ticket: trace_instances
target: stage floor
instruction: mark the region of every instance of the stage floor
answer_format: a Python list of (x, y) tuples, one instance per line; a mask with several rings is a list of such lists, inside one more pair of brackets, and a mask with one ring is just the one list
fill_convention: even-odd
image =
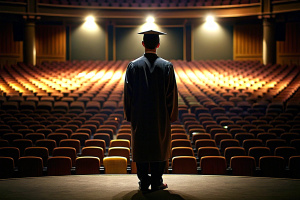
[(53, 177), (49, 176), (33, 178), (26, 178), (4, 179), (0, 180), (0, 199), (5, 200), (9, 199), (30, 200), (91, 200), (110, 199), (117, 200), (121, 199), (125, 200), (130, 199), (136, 200), (145, 199), (165, 200), (170, 199), (187, 199), (191, 200), (198, 199), (202, 200), (213, 199), (237, 199), (241, 200), (250, 199), (284, 199), (293, 200), (300, 199), (300, 180), (258, 177), (217, 176), (209, 175), (164, 175), (164, 181), (170, 187), (166, 190), (153, 192), (146, 194), (142, 194), (138, 189), (138, 180), (136, 175), (102, 175), (77, 175)]

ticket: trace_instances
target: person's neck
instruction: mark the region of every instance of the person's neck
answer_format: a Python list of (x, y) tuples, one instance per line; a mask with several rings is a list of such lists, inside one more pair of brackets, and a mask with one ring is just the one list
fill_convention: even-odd
[(145, 48), (145, 53), (151, 53), (156, 54), (156, 49), (149, 49)]

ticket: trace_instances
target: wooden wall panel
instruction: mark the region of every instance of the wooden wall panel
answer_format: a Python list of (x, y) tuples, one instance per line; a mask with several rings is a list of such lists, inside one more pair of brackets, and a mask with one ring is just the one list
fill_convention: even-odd
[(37, 64), (39, 64), (45, 61), (65, 61), (66, 59), (66, 30), (65, 26), (61, 25), (37, 25), (36, 28), (36, 56)]
[(299, 22), (297, 22), (292, 23), (287, 23), (286, 26), (286, 30), (285, 41), (277, 42), (277, 63), (286, 65), (285, 64), (289, 65), (296, 64), (300, 66), (300, 24)]
[(237, 25), (234, 27), (233, 48), (234, 53), (233, 54), (233, 59), (236, 60), (258, 60), (262, 62), (262, 40), (263, 36), (262, 25), (256, 24), (250, 25), (246, 24), (248, 25)]
[(0, 25), (1, 29), (0, 34), (0, 66), (7, 65), (15, 64), (18, 62), (22, 62), (23, 60), (23, 47), (22, 42), (18, 41), (14, 41), (13, 36), (13, 24), (11, 23), (6, 23), (2, 22)]

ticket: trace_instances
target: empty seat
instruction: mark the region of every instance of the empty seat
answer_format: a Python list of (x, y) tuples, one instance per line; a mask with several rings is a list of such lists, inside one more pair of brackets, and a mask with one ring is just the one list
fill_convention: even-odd
[(215, 140), (209, 139), (198, 139), (200, 140), (196, 140), (195, 145), (196, 150), (197, 150), (201, 147), (217, 147), (216, 142), (215, 144)]
[(9, 145), (9, 144), (8, 140), (0, 139), (0, 148), (3, 147), (8, 147)]
[(206, 157), (202, 157), (200, 161), (201, 173), (204, 175), (226, 175), (226, 162), (225, 157), (221, 156), (204, 156)]
[(298, 178), (299, 180), (300, 176), (300, 156), (294, 156), (290, 157), (289, 161), (289, 165), (288, 165), (290, 172), (291, 177), (294, 178)]
[(128, 166), (130, 163), (130, 149), (127, 147), (110, 147), (108, 150), (108, 156), (121, 156), (126, 158)]
[(255, 139), (255, 138), (254, 134), (250, 133), (239, 133), (235, 135), (234, 138), (235, 139), (239, 140), (240, 144), (243, 144), (243, 141), (247, 139)]
[(224, 152), (224, 155), (226, 159), (227, 164), (229, 165), (230, 163), (231, 158), (235, 156), (245, 156), (247, 155), (244, 148), (242, 147), (227, 147)]
[(197, 155), (199, 159), (200, 159), (205, 156), (219, 156), (221, 155), (218, 147), (200, 147), (197, 152)]
[(111, 138), (109, 134), (105, 133), (96, 133), (93, 138), (96, 139), (104, 140), (106, 144), (107, 148), (109, 146)]
[(12, 146), (17, 147), (20, 151), (20, 156), (23, 156), (24, 154), (25, 149), (28, 147), (32, 147), (33, 145), (32, 141), (28, 139), (17, 139), (12, 142)]
[(173, 157), (172, 160), (172, 173), (175, 174), (197, 174), (197, 162), (195, 157), (191, 156), (179, 156), (177, 157)]
[(172, 140), (171, 143), (171, 148), (183, 146), (181, 147), (192, 147), (191, 142), (189, 139), (174, 139), (176, 140)]
[(84, 145), (85, 147), (92, 146), (101, 147), (103, 150), (105, 154), (106, 144), (105, 140), (97, 139), (90, 139), (85, 141), (85, 145)]
[(48, 149), (49, 155), (52, 155), (53, 150), (57, 145), (55, 140), (49, 139), (40, 139), (42, 140), (37, 140), (35, 145), (38, 147), (46, 147)]
[(194, 156), (194, 152), (192, 148), (190, 147), (174, 147), (173, 149), (172, 147), (171, 154), (171, 158), (172, 158), (176, 156)]
[(259, 161), (260, 157), (265, 156), (270, 156), (271, 154), (271, 152), (269, 148), (267, 147), (251, 147), (248, 152), (248, 155), (255, 158), (256, 163), (257, 167), (259, 165)]
[(130, 148), (130, 141), (125, 139), (118, 139), (114, 140), (111, 140), (110, 143), (109, 147), (125, 147)]
[(70, 137), (70, 139), (75, 139), (80, 141), (80, 146), (84, 146), (86, 140), (90, 139), (90, 135), (86, 133), (73, 133)]
[(193, 144), (195, 144), (196, 140), (201, 139), (211, 139), (211, 135), (207, 133), (196, 133), (192, 134), (192, 140)]
[(231, 158), (230, 162), (230, 166), (232, 169), (232, 174), (236, 176), (253, 176), (254, 172), (256, 167), (255, 160), (253, 157), (249, 156), (235, 156)]
[(258, 139), (247, 139), (243, 141), (242, 147), (244, 148), (247, 153), (248, 151), (251, 147), (260, 147), (264, 146), (262, 142), (262, 140)]
[(23, 137), (23, 135), (19, 133), (7, 133), (2, 136), (3, 139), (8, 141), (10, 145), (11, 144), (12, 144), (13, 141), (17, 139), (22, 139)]
[(47, 175), (50, 176), (56, 176), (67, 175), (71, 175), (72, 161), (70, 157), (64, 156), (57, 156), (55, 157), (50, 157), (48, 160)]
[(131, 141), (131, 133), (119, 133), (116, 135), (116, 139), (125, 139)]
[(239, 147), (240, 145), (238, 140), (234, 139), (223, 139), (220, 143), (220, 150), (223, 155), (225, 150), (227, 147)]
[(0, 155), (0, 179), (7, 178), (12, 178), (14, 174), (14, 159), (10, 157), (5, 157)]
[(297, 156), (298, 155), (297, 152), (296, 148), (292, 147), (287, 147), (288, 146), (284, 147), (277, 147), (275, 150), (274, 155), (277, 156), (283, 157), (285, 159), (286, 165), (288, 165), (289, 159), (289, 158), (293, 156)]
[(35, 177), (42, 176), (43, 174), (43, 161), (41, 157), (29, 156), (25, 156), (27, 157), (20, 157), (18, 163), (18, 171), (21, 177)]
[(100, 172), (100, 159), (97, 157), (86, 156), (82, 157), (78, 157), (76, 160), (76, 174), (80, 175), (87, 174), (99, 174)]
[(41, 157), (43, 161), (43, 166), (45, 167), (47, 166), (47, 162), (49, 155), (48, 149), (45, 147), (27, 147), (24, 152), (24, 156), (30, 156)]
[(127, 161), (126, 157), (116, 156), (108, 156), (110, 157), (105, 157), (103, 160), (103, 164), (105, 169), (105, 173), (108, 174), (127, 174)]
[(215, 140), (217, 145), (220, 145), (220, 142), (224, 139), (232, 139), (232, 135), (228, 133), (217, 133), (214, 137)]
[(89, 156), (98, 157), (100, 160), (100, 164), (103, 164), (104, 152), (103, 148), (101, 147), (93, 146), (90, 146), (82, 148), (82, 151), (81, 156)]
[(36, 141), (41, 139), (45, 139), (45, 135), (41, 133), (29, 133), (25, 135), (25, 139), (27, 139), (31, 140), (34, 145)]
[(274, 155), (275, 150), (277, 147), (286, 146), (286, 141), (282, 139), (270, 139), (266, 141), (266, 146), (270, 148), (271, 154), (272, 155)]
[(47, 139), (51, 139), (56, 141), (56, 144), (60, 144), (60, 141), (64, 139), (68, 139), (68, 135), (64, 133), (50, 133), (47, 137)]
[[(71, 158), (72, 162), (72, 166), (75, 167), (76, 157), (77, 157), (76, 154), (76, 149), (72, 147), (57, 147), (53, 149), (53, 157), (58, 156), (66, 156)], [(48, 164), (49, 166), (49, 163)]]
[(62, 139), (59, 144), (59, 147), (72, 147), (76, 149), (76, 154), (79, 153), (80, 153), (80, 141), (76, 139)]
[(263, 176), (272, 177), (284, 177), (285, 161), (283, 157), (275, 156), (262, 156), (259, 161), (259, 166), (261, 170)]

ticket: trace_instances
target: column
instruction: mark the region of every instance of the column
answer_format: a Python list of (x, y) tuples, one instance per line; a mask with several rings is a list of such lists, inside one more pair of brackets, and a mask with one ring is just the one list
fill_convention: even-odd
[(276, 62), (276, 46), (275, 27), (275, 23), (274, 19), (267, 18), (263, 19), (263, 64), (275, 64)]
[(27, 22), (25, 23), (24, 34), (23, 49), (23, 53), (24, 63), (27, 64), (31, 64), (35, 65), (36, 63), (36, 55), (35, 36), (35, 23), (33, 22)]
[(185, 26), (185, 56), (184, 56), (186, 61), (191, 61), (192, 59), (192, 38), (191, 33), (192, 35), (191, 31), (192, 31), (191, 27), (191, 23), (186, 23)]

